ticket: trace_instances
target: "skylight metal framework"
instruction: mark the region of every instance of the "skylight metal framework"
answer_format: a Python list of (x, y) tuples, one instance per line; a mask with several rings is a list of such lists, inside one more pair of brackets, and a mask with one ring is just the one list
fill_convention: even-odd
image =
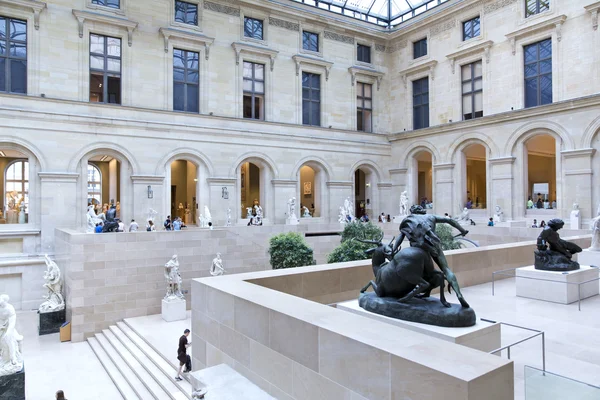
[(294, 1), (360, 20), (378, 25), (389, 29), (418, 15), (451, 0), (292, 0)]

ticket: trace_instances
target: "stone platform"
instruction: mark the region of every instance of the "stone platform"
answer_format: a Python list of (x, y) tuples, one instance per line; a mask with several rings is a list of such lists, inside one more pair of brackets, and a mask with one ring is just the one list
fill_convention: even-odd
[(169, 322), (181, 320), (185, 320), (187, 315), (186, 312), (186, 299), (168, 300), (163, 299), (162, 302), (161, 314), (164, 321)]
[[(516, 292), (517, 296), (558, 303), (563, 304), (569, 304), (578, 301), (578, 290), (579, 285), (569, 283), (579, 283), (598, 278), (600, 269), (596, 267), (592, 267), (582, 264), (578, 270), (563, 272), (536, 270), (533, 265), (516, 269)], [(582, 300), (599, 294), (600, 281), (597, 280), (581, 285), (581, 298)]]
[(587, 249), (585, 249), (580, 253), (578, 253), (577, 258), (577, 259), (580, 264), (593, 266), (600, 267), (600, 251), (591, 251)]
[(250, 400), (274, 400), (276, 399), (268, 394), (242, 375), (224, 363), (216, 366), (193, 372), (190, 375), (193, 389), (205, 388), (207, 391), (204, 398), (207, 400), (215, 399), (216, 400), (237, 400), (241, 399)]
[(365, 310), (359, 306), (358, 299), (337, 303), (336, 308), (380, 321), (398, 326), (402, 328), (417, 332), (478, 350), (489, 352), (501, 347), (501, 324), (497, 323), (490, 323), (478, 320), (474, 326), (458, 328), (436, 326), (396, 319), (370, 312)]
[(40, 336), (49, 334), (58, 333), (61, 327), (66, 320), (66, 309), (52, 312), (40, 312), (39, 315), (38, 332)]
[(18, 373), (5, 376), (0, 376), (0, 400), (25, 400), (25, 370), (24, 368)]

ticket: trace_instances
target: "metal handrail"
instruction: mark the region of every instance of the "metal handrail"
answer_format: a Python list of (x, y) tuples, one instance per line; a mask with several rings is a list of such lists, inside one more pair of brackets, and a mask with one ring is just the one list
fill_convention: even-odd
[[(527, 368), (538, 371), (542, 372), (544, 376), (547, 374), (562, 378), (567, 380), (581, 384), (595, 389), (599, 389), (600, 391), (600, 386), (596, 386), (582, 381), (567, 377), (566, 376), (551, 372), (545, 371), (546, 370), (541, 370), (538, 368), (527, 365), (524, 366), (525, 372)], [(526, 379), (526, 374), (524, 374), (524, 375)]]
[[(529, 279), (539, 281), (543, 281), (556, 283), (561, 284), (563, 283), (569, 285), (569, 284), (578, 286), (578, 310), (581, 311), (581, 285), (596, 281), (600, 281), (600, 277), (588, 280), (581, 282), (563, 282), (552, 280), (547, 279), (537, 278), (522, 276), (517, 276), (516, 274), (516, 270), (521, 267), (514, 268), (508, 269), (492, 272), (492, 296), (496, 295), (495, 294), (495, 278), (496, 274), (510, 277), (515, 278)], [(511, 275), (506, 273), (507, 271), (511, 271), (515, 272), (515, 273)], [(597, 296), (598, 294), (588, 297), (586, 299)], [(593, 268), (597, 268), (596, 266), (592, 266)]]
[(531, 328), (521, 326), (517, 325), (480, 318), (481, 321), (492, 323), (501, 323), (499, 324), (529, 331), (536, 332), (536, 333), (532, 335), (518, 341), (501, 347), (495, 350), (488, 352), (490, 354), (494, 354), (506, 349), (507, 350), (507, 354), (509, 361), (511, 358), (511, 349), (512, 347), (541, 335), (542, 343), (542, 359), (543, 371), (546, 371), (546, 365), (545, 342), (545, 332)]

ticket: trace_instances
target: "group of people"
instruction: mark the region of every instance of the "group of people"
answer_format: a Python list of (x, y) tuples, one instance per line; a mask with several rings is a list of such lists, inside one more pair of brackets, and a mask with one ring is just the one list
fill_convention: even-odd
[[(172, 221), (169, 214), (163, 224), (164, 229), (168, 231), (181, 231), (182, 228), (188, 228), (182, 221), (181, 217), (175, 217)], [(157, 229), (152, 222), (153, 221), (149, 221), (149, 226), (147, 226), (147, 231), (154, 231)], [(209, 222), (209, 228), (213, 229), (212, 228), (212, 224), (213, 223)]]
[(527, 209), (542, 209), (547, 208), (556, 209), (557, 205), (556, 201), (554, 199), (551, 203), (543, 201), (541, 193), (537, 193), (538, 198), (535, 204), (531, 196), (528, 197), (527, 206), (526, 204)]
[[(128, 228), (127, 229), (128, 232), (135, 232), (139, 230), (139, 226), (137, 222), (133, 219), (132, 219)], [(118, 224), (116, 230), (115, 228), (115, 232), (125, 232), (125, 224), (119, 219), (115, 219), (114, 221)], [(102, 222), (97, 223), (94, 232), (97, 233), (102, 233), (104, 229), (104, 222), (100, 221)]]
[(539, 225), (538, 226), (537, 219), (534, 219), (531, 227), (534, 228), (545, 228), (546, 226), (546, 222), (543, 220), (541, 221)]
[(469, 196), (465, 205), (465, 207), (468, 209), (473, 209), (475, 205), (475, 208), (479, 208), (479, 197), (476, 197), (475, 204)]
[(383, 223), (390, 222), (391, 222), (391, 217), (388, 213), (387, 217), (383, 211), (379, 217), (379, 222)]

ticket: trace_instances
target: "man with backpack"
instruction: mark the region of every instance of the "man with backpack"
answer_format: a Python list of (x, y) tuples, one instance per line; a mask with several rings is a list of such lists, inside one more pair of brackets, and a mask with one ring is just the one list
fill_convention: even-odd
[(164, 227), (167, 231), (171, 231), (172, 229), (172, 222), (169, 215), (166, 219), (164, 223)]

